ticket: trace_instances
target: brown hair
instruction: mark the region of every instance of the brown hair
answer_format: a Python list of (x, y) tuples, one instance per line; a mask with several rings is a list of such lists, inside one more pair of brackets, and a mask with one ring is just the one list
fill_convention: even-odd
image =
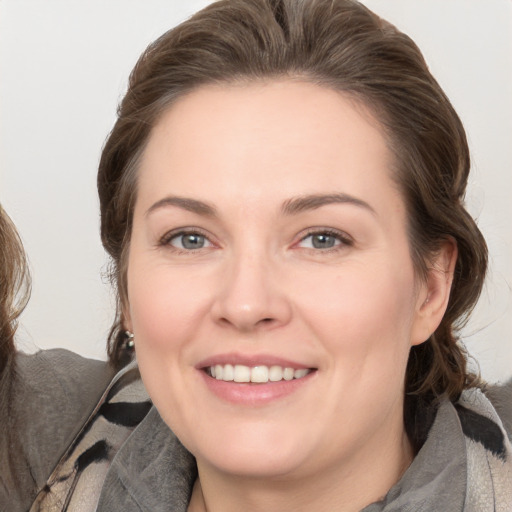
[(29, 297), (30, 285), (27, 263), (21, 240), (12, 222), (0, 204), (0, 375), (2, 374), (10, 359), (15, 354), (14, 336), (17, 326), (17, 320)]
[(102, 242), (112, 258), (112, 277), (119, 290), (118, 314), (111, 332), (109, 354), (114, 364), (118, 362), (124, 337), (120, 307), (126, 300), (126, 263), (136, 191), (138, 162), (153, 127), (164, 110), (177, 98), (204, 84), (291, 77), (305, 80), (349, 94), (370, 107), (383, 126), (396, 161), (395, 176), (402, 191), (408, 212), (411, 253), (418, 275), (425, 278), (429, 260), (447, 238), (455, 239), (459, 251), (448, 308), (440, 326), (425, 343), (411, 349), (406, 376), (406, 394), (430, 399), (441, 396), (456, 399), (464, 388), (474, 384), (466, 369), (466, 355), (454, 334), (474, 307), (482, 288), (487, 266), (487, 248), (482, 235), (463, 204), (470, 163), (466, 136), (460, 120), (449, 101), (429, 71), (420, 51), (410, 38), (357, 2), (349, 0), (222, 0), (207, 7), (151, 44), (141, 56), (130, 77), (128, 90), (119, 108), (117, 121), (104, 146), (98, 173)]

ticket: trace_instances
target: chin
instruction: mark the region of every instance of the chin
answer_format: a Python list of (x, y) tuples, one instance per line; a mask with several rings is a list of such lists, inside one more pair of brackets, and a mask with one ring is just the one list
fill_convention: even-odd
[(303, 467), (310, 454), (303, 440), (298, 440), (286, 433), (260, 427), (253, 432), (241, 426), (229, 432), (224, 431), (222, 435), (203, 438), (199, 444), (188, 447), (199, 462), (203, 461), (207, 464), (225, 473), (246, 477), (260, 478), (281, 477), (294, 473), (298, 469)]
[(209, 466), (212, 466), (223, 473), (245, 478), (282, 478), (295, 473), (303, 466), (295, 457), (273, 453), (263, 452), (246, 454), (245, 449), (242, 454), (238, 452), (233, 454), (221, 457), (215, 457), (205, 460)]

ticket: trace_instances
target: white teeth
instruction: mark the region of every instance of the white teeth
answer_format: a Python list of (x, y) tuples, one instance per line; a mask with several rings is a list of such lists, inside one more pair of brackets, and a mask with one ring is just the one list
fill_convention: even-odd
[(228, 364), (223, 367), (223, 380), (228, 381), (234, 380), (234, 369), (232, 365)]
[(289, 367), (285, 368), (283, 372), (283, 376), (284, 380), (288, 381), (293, 379), (294, 377), (294, 372), (293, 368), (287, 368)]
[(251, 367), (243, 365), (234, 365), (229, 364), (223, 365), (218, 364), (208, 368), (209, 374), (218, 380), (228, 381), (232, 381), (240, 383), (260, 383), (275, 382), (283, 380), (288, 381), (302, 378), (309, 374), (311, 370), (307, 369), (294, 369), (290, 367), (283, 367), (275, 365), (269, 367), (262, 365)]
[(269, 371), (268, 367), (264, 366), (256, 366), (258, 367), (253, 367), (251, 370), (251, 382), (259, 383), (263, 383), (268, 382), (269, 378)]
[(269, 380), (273, 382), (274, 382), (282, 380), (283, 376), (283, 371), (282, 367), (278, 366), (271, 366), (269, 372)]
[(245, 382), (250, 382), (251, 378), (251, 368), (247, 366), (241, 365), (235, 365), (234, 368), (234, 373), (233, 380), (240, 383)]
[(309, 371), (308, 369), (298, 369), (294, 371), (294, 377), (295, 379), (299, 379), (307, 375)]

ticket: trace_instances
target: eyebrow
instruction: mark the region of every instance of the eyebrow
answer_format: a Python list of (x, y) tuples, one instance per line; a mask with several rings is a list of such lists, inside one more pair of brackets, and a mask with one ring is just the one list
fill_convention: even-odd
[(294, 215), (302, 212), (319, 208), (326, 205), (335, 204), (348, 204), (363, 208), (375, 215), (376, 213), (374, 209), (366, 202), (360, 199), (344, 193), (335, 193), (333, 194), (316, 194), (301, 196), (287, 200), (283, 205), (282, 208), (283, 213), (287, 215)]
[(154, 203), (146, 212), (146, 216), (158, 209), (168, 206), (175, 206), (194, 213), (204, 216), (215, 216), (217, 212), (215, 207), (205, 202), (189, 198), (174, 196), (168, 196)]
[[(294, 215), (305, 211), (312, 210), (331, 204), (348, 204), (357, 206), (365, 209), (374, 214), (376, 214), (375, 210), (366, 202), (362, 200), (344, 193), (336, 193), (334, 194), (314, 194), (301, 196), (289, 199), (284, 202), (282, 206), (282, 212), (286, 215)], [(213, 217), (217, 215), (217, 209), (212, 205), (205, 202), (190, 198), (175, 196), (168, 196), (153, 204), (146, 212), (146, 216), (158, 209), (168, 206), (175, 206), (199, 215)]]

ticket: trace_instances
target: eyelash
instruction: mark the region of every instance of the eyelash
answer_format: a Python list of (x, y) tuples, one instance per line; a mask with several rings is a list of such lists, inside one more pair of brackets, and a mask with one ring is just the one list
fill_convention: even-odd
[(310, 250), (316, 252), (320, 252), (325, 253), (337, 251), (345, 249), (354, 245), (354, 240), (350, 236), (345, 233), (341, 231), (335, 230), (331, 228), (312, 228), (306, 232), (306, 234), (301, 237), (299, 241), (295, 246), (299, 244), (308, 238), (317, 235), (323, 235), (334, 238), (340, 243), (330, 248), (321, 249), (317, 248), (307, 248)]
[(210, 239), (208, 235), (199, 228), (183, 228), (171, 231), (163, 235), (160, 239), (158, 243), (158, 247), (167, 247), (178, 253), (187, 254), (195, 253), (199, 252), (203, 248), (195, 249), (184, 249), (177, 247), (171, 245), (171, 241), (180, 237), (191, 235), (197, 235), (205, 238), (210, 244), (214, 245)]

